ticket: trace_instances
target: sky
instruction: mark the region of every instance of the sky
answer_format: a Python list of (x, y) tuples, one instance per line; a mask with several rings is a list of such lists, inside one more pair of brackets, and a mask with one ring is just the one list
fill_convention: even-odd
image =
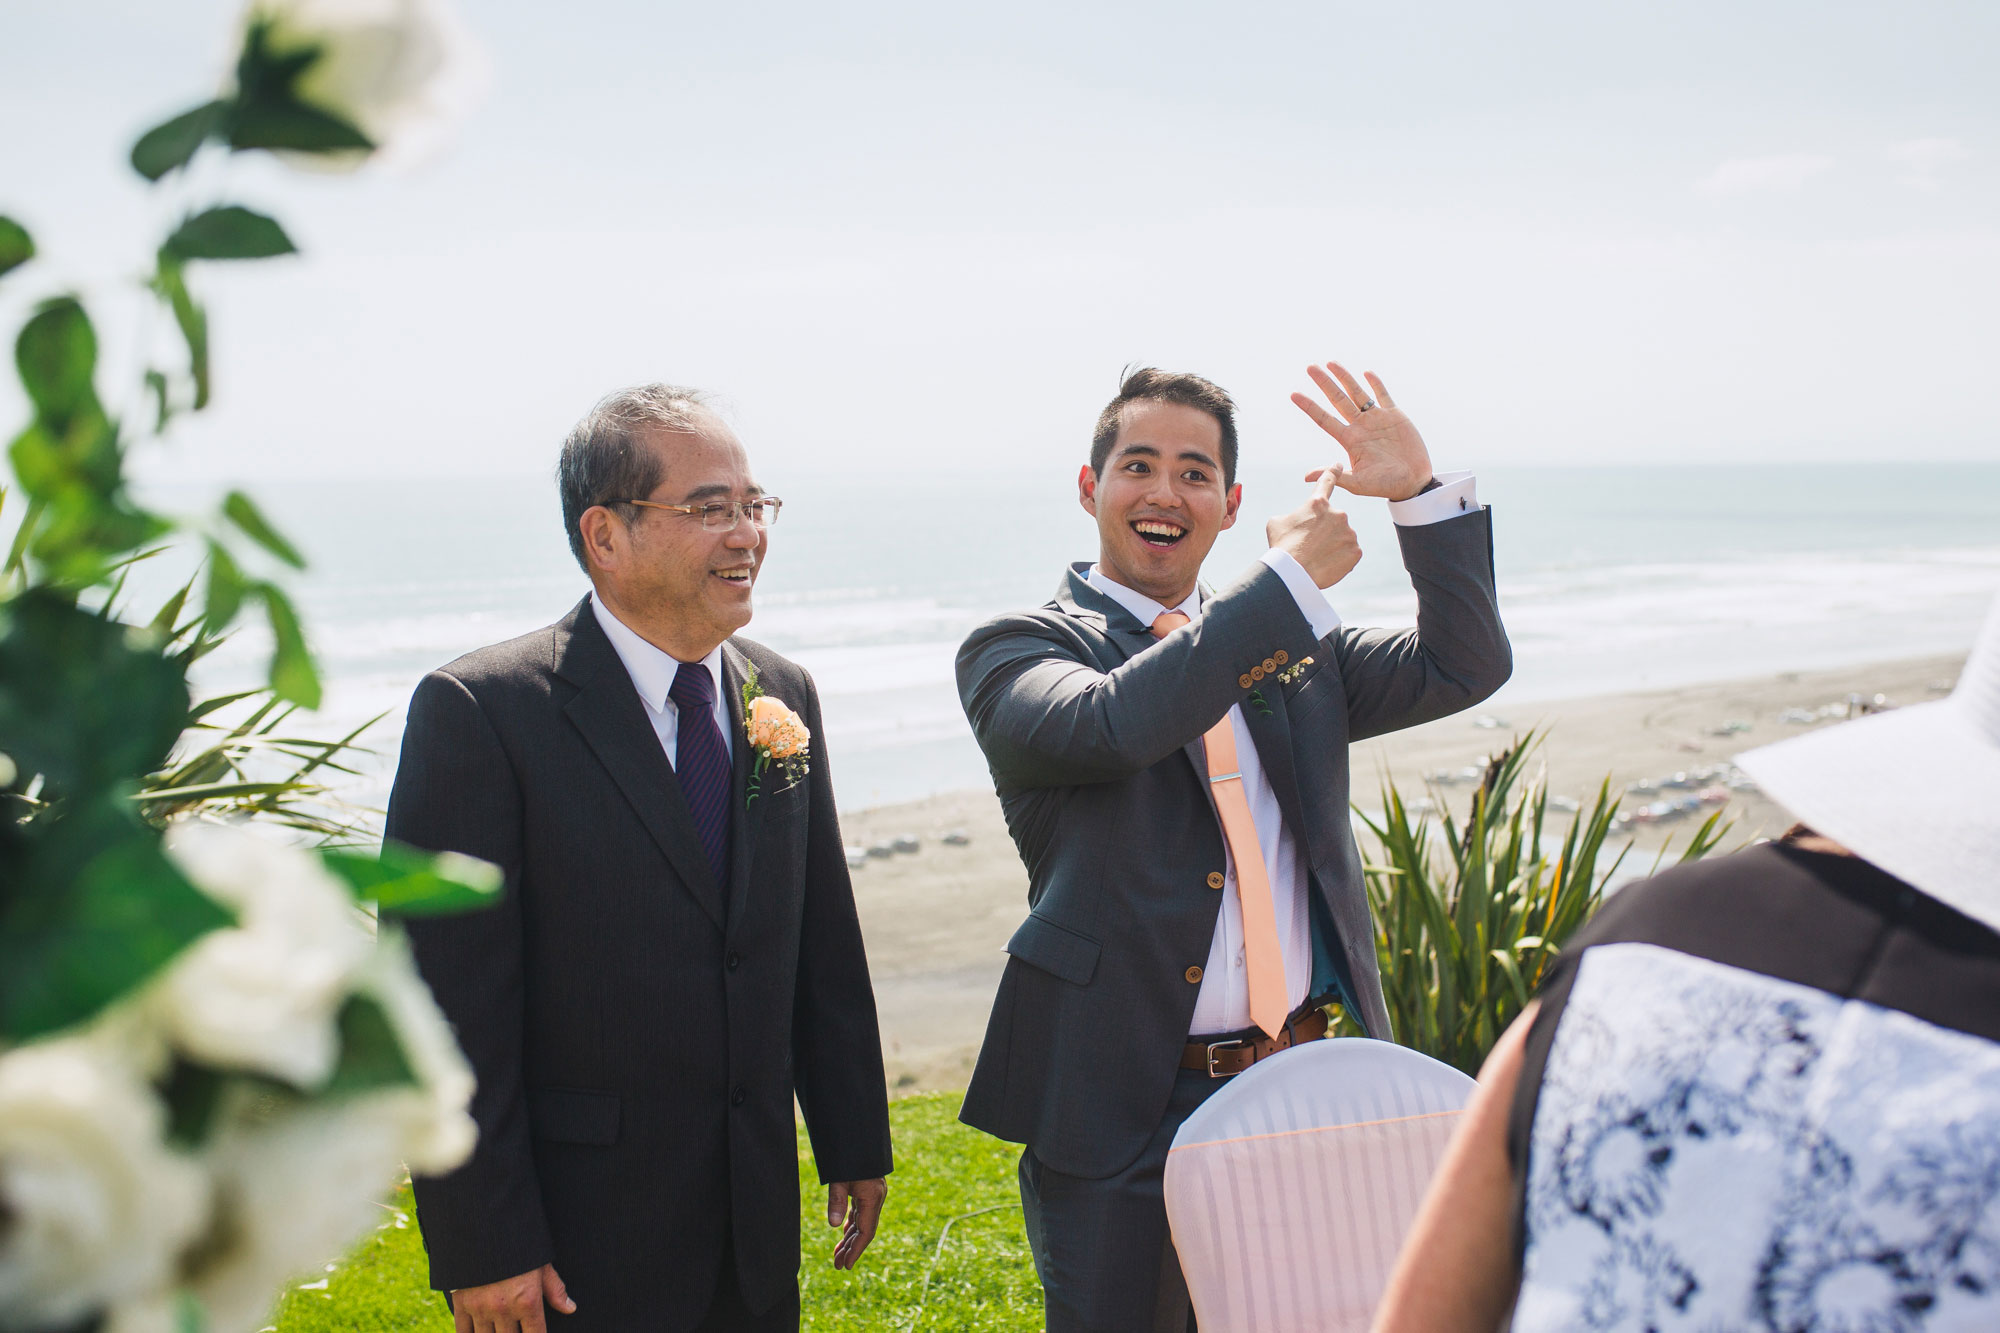
[(207, 96), (226, 66), (237, 5), (214, 0), (0, 0), (0, 208), (35, 232), (45, 261), (0, 285), (5, 326), (50, 291), (81, 290), (107, 329), (106, 394), (130, 402), (147, 337), (132, 279), (182, 208), (234, 200), (277, 214), (304, 254), (202, 274), (216, 340), (217, 406), (135, 460), (141, 472), (201, 477), (426, 479), (546, 473), (563, 433), (602, 392), (658, 378), (718, 392), (768, 483), (789, 469), (872, 476), (921, 494), (930, 477), (1073, 470), (1124, 365), (1155, 364), (1207, 373), (1239, 398), (1245, 451), (1312, 464), (1333, 448), (1287, 400), (1311, 359), (1376, 369), (1423, 430), (1439, 466), (1874, 462), (2000, 459), (1996, 311), (2000, 311), (2000, 6), (1968, 3), (1347, 3), (712, 4), (487, 1), (462, 7), (490, 70), (486, 95), (428, 165), (329, 178), (245, 154), (176, 189), (148, 189), (123, 162), (138, 132)]

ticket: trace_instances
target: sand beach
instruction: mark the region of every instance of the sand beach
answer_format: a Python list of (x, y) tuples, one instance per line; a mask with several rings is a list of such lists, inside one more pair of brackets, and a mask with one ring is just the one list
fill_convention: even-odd
[[(1352, 748), (1356, 800), (1369, 808), (1383, 773), (1394, 777), (1408, 800), (1424, 789), (1424, 777), (1475, 766), (1531, 727), (1549, 733), (1543, 748), (1551, 794), (1588, 804), (1607, 775), (1618, 791), (1635, 782), (1690, 782), (1625, 795), (1625, 809), (1688, 799), (1726, 782), (1702, 779), (1702, 770), (1725, 766), (1732, 754), (1833, 722), (1852, 696), (1898, 705), (1924, 702), (1948, 692), (1963, 662), (1960, 656), (1936, 656), (1830, 670), (1786, 673), (1670, 689), (1476, 710)], [(960, 1087), (965, 1084), (1004, 960), (1004, 943), (1026, 912), (1026, 878), (990, 790), (971, 790), (842, 814), (847, 843), (868, 846), (913, 833), (920, 849), (871, 860), (853, 876), (881, 1015), (889, 1082), (899, 1092)], [(1697, 812), (1629, 826), (1621, 837), (1635, 843), (1626, 867), (1649, 865), (1662, 843), (1681, 845), (1714, 805)], [(1782, 831), (1788, 817), (1753, 790), (1735, 790), (1724, 807), (1735, 823), (1725, 847)], [(1432, 796), (1461, 808), (1470, 785), (1433, 783)], [(955, 829), (967, 836), (962, 846), (940, 840)]]

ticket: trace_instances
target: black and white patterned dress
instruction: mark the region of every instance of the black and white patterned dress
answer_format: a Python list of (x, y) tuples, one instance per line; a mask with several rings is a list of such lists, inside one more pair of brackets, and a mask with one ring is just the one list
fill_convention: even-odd
[(1511, 1329), (1809, 1333), (2000, 1333), (2000, 936), (1862, 862), (1777, 844), (1671, 872), (1618, 894), (1568, 953), (1531, 1032), (1510, 1142), (1520, 1189), (1521, 1288)]

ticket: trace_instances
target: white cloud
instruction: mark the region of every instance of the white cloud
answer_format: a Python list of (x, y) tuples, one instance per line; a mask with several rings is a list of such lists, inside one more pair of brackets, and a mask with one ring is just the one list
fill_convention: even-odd
[(1831, 168), (1836, 163), (1833, 157), (1821, 154), (1777, 154), (1726, 160), (1695, 187), (1701, 192), (1717, 194), (1733, 194), (1763, 191), (1787, 191), (1796, 189), (1809, 179)]
[(1970, 157), (1972, 152), (1956, 138), (1932, 137), (1901, 142), (1890, 147), (1888, 155), (1903, 166), (1904, 172), (1899, 178), (1902, 183), (1922, 190), (1937, 190), (1940, 186), (1939, 173), (1947, 166)]

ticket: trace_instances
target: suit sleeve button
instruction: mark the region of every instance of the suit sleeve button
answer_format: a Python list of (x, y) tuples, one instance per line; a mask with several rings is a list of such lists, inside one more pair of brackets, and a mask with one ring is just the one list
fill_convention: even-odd
[(1212, 889), (1220, 889), (1224, 886), (1225, 878), (1221, 871), (1212, 871), (1207, 875), (1206, 880), (1208, 887)]
[(1270, 658), (1265, 659), (1261, 665), (1264, 672), (1268, 675), (1275, 671), (1279, 664), (1275, 656)]
[(1239, 677), (1239, 686), (1246, 689), (1250, 688), (1254, 683), (1252, 676), (1248, 674), (1244, 674)]
[(1191, 984), (1198, 984), (1203, 978), (1203, 969), (1198, 966), (1190, 966), (1184, 973), (1186, 981)]
[(739, 1084), (732, 1091), (730, 1100), (732, 1106), (742, 1106), (747, 1098), (746, 1088)]
[(1266, 668), (1261, 665), (1252, 667), (1249, 676), (1252, 681), (1260, 681), (1267, 673)]
[(1288, 654), (1282, 649), (1274, 652), (1272, 660), (1279, 666), (1285, 665), (1288, 661)]

